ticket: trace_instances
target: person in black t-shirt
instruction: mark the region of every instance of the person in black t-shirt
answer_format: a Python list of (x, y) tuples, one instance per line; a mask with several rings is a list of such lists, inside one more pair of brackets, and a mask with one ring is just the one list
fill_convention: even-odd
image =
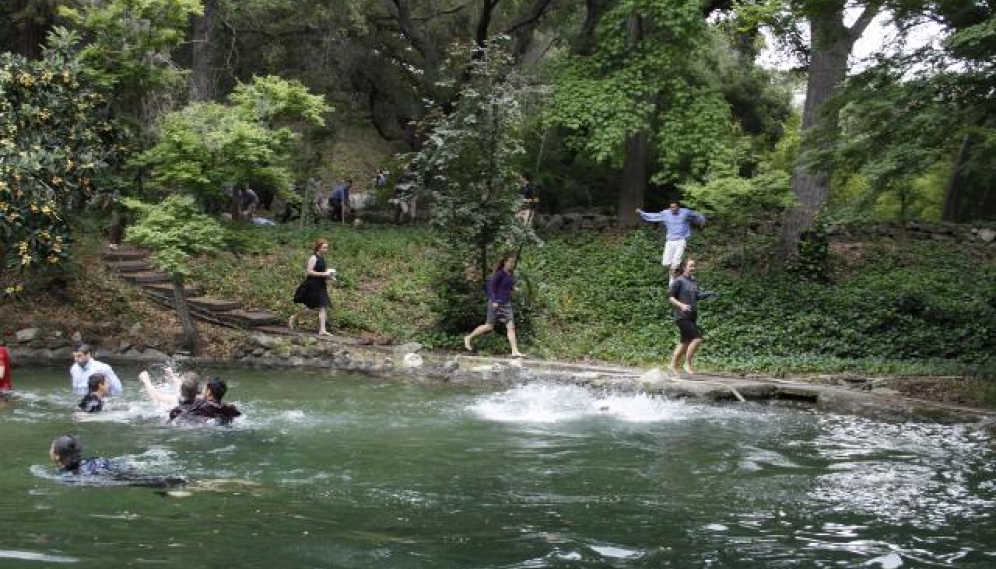
[(94, 373), (88, 379), (88, 392), (82, 399), (77, 407), (77, 411), (83, 413), (95, 413), (103, 410), (103, 399), (109, 394), (109, 387), (105, 376), (101, 373)]

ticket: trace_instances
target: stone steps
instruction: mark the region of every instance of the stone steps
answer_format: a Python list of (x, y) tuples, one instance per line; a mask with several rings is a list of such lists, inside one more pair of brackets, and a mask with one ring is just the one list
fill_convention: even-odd
[[(283, 334), (293, 334), (297, 333), (285, 327), (286, 320), (281, 316), (269, 312), (248, 310), (237, 301), (205, 297), (203, 288), (192, 283), (184, 285), (184, 292), (192, 316), (200, 320), (228, 327), (265, 330), (270, 333)], [(128, 247), (120, 247), (115, 249), (107, 249), (101, 256), (106, 268), (128, 282), (142, 287), (150, 298), (163, 306), (174, 308), (173, 301), (174, 296), (173, 285), (168, 274), (153, 269), (147, 262), (148, 252)]]

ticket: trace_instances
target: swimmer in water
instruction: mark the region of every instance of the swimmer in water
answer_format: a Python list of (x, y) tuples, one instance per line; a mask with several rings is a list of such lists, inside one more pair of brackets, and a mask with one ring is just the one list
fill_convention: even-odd
[(82, 413), (95, 413), (103, 410), (104, 398), (108, 396), (109, 390), (109, 386), (104, 375), (100, 373), (93, 373), (88, 380), (88, 393), (82, 399), (77, 407), (77, 412)]
[(82, 459), (82, 444), (77, 437), (71, 434), (64, 434), (53, 439), (50, 449), (50, 457), (57, 465), (59, 474), (79, 476), (103, 476), (111, 475), (113, 471), (110, 461), (101, 457)]
[(150, 376), (146, 370), (139, 374), (139, 379), (143, 383), (148, 397), (152, 401), (169, 405), (181, 405), (193, 403), (200, 391), (198, 374), (188, 371), (181, 374), (168, 373), (167, 376), (180, 395), (179, 398), (174, 394), (157, 389), (152, 383)]
[(227, 383), (219, 378), (213, 378), (207, 382), (201, 398), (186, 406), (182, 403), (170, 413), (170, 422), (193, 424), (213, 422), (218, 425), (230, 425), (234, 419), (242, 414), (234, 405), (223, 403), (222, 399), (227, 392)]
[(122, 485), (161, 488), (177, 486), (187, 483), (185, 478), (174, 476), (154, 476), (137, 474), (127, 468), (118, 465), (108, 459), (100, 457), (82, 459), (82, 442), (75, 435), (66, 433), (53, 439), (50, 448), (50, 458), (57, 466), (59, 474), (64, 476), (67, 481), (75, 481), (88, 479), (110, 485)]

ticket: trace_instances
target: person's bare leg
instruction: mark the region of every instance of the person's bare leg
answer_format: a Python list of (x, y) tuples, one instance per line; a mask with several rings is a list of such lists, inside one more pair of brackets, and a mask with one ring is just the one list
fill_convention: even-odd
[(681, 362), (687, 348), (688, 344), (683, 342), (679, 342), (675, 349), (670, 363), (667, 370), (676, 375), (678, 374), (678, 367)]
[(506, 326), (507, 336), (511, 349), (511, 355), (514, 357), (525, 357), (518, 349), (516, 332), (514, 322), (509, 321)]
[(702, 338), (696, 338), (689, 343), (687, 350), (684, 367), (682, 369), (690, 375), (694, 375), (693, 360), (697, 350), (702, 342)]
[(477, 327), (468, 335), (464, 337), (464, 342), (465, 348), (469, 351), (473, 351), (473, 346), (472, 342), (474, 338), (481, 335), (489, 332), (493, 330), (493, 326), (487, 323)]
[(318, 335), (330, 335), (326, 329), (327, 311), (326, 307), (321, 307), (319, 311), (319, 328)]

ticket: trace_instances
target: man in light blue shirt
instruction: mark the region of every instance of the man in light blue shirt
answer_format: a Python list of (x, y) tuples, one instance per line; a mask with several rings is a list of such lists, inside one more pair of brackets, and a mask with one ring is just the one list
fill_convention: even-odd
[(73, 352), (74, 363), (70, 369), (73, 390), (76, 395), (86, 395), (88, 391), (88, 384), (90, 376), (96, 373), (104, 374), (111, 396), (120, 396), (123, 392), (123, 384), (109, 365), (92, 358), (90, 345), (80, 344)]
[(669, 285), (675, 279), (674, 269), (681, 262), (687, 241), (691, 236), (691, 223), (702, 225), (707, 221), (703, 215), (693, 210), (680, 207), (679, 202), (670, 202), (669, 208), (657, 213), (648, 213), (636, 208), (636, 212), (644, 221), (653, 222), (659, 222), (664, 224), (666, 233), (666, 241), (661, 264), (669, 269)]

